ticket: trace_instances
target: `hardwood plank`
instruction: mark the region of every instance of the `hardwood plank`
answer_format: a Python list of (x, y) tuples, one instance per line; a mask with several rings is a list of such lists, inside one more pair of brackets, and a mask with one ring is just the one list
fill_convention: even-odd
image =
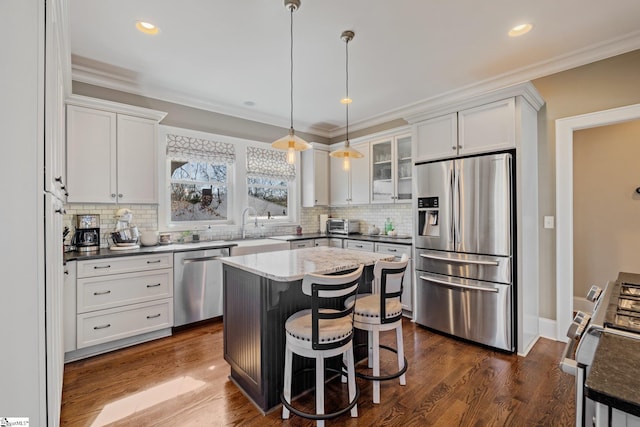
[[(371, 383), (357, 379), (361, 394), (358, 405), (359, 417), (353, 420), (348, 413), (327, 424), (348, 426), (367, 425), (402, 426), (495, 426), (514, 425), (561, 426), (573, 424), (574, 398), (573, 394), (574, 378), (560, 371), (558, 363), (564, 344), (540, 338), (527, 358), (503, 353), (434, 333), (406, 320), (403, 326), (405, 353), (409, 363), (406, 387), (393, 380), (381, 383), (381, 403), (373, 405)], [(216, 426), (221, 425), (264, 426), (314, 426), (314, 422), (293, 415), (289, 420), (281, 420), (279, 410), (263, 416), (229, 379), (230, 368), (223, 359), (222, 321), (217, 321), (181, 331), (169, 337), (80, 361), (70, 363), (65, 366), (61, 425), (68, 426)], [(327, 384), (326, 409), (339, 406), (347, 395), (346, 386), (337, 380)], [(313, 392), (296, 400), (296, 404), (310, 410), (314, 409)], [(392, 370), (395, 362), (394, 353), (383, 352), (382, 368)], [(395, 347), (395, 336), (384, 333), (380, 341)], [(362, 363), (357, 369), (366, 369)]]

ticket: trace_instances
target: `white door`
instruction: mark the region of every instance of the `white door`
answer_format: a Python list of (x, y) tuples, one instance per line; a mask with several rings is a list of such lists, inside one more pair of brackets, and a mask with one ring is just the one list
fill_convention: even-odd
[(421, 161), (453, 157), (457, 155), (458, 135), (458, 128), (457, 113), (454, 112), (449, 114), (431, 119), (418, 123), (414, 127), (414, 157), (415, 161)]

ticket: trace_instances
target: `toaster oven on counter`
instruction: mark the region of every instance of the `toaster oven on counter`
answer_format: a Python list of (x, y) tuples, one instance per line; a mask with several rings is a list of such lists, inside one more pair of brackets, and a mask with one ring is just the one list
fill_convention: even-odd
[(328, 234), (341, 234), (345, 235), (354, 234), (360, 234), (360, 220), (355, 220), (339, 219), (331, 218), (327, 220), (326, 226), (326, 230)]

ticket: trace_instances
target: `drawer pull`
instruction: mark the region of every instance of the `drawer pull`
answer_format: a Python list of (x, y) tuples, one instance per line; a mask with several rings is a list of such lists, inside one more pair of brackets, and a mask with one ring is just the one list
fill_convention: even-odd
[(386, 249), (390, 252), (397, 252), (397, 249)]
[(147, 319), (151, 319), (160, 317), (161, 315), (159, 312), (158, 314), (145, 316), (147, 317)]
[(109, 290), (105, 291), (97, 292), (94, 292), (94, 296), (102, 295), (106, 295), (111, 293), (111, 291)]
[(161, 260), (157, 260), (153, 261), (147, 261), (147, 264), (152, 264), (161, 263)]
[(157, 287), (161, 286), (161, 283), (156, 283), (158, 284), (150, 284), (146, 286), (148, 288)]
[(105, 324), (107, 325), (96, 326), (92, 329), (96, 330), (105, 329), (110, 327), (112, 325), (110, 324)]
[(363, 245), (354, 245), (354, 246), (359, 248), (363, 248)]
[(104, 269), (112, 267), (109, 265), (105, 265), (107, 266), (94, 266), (94, 269)]

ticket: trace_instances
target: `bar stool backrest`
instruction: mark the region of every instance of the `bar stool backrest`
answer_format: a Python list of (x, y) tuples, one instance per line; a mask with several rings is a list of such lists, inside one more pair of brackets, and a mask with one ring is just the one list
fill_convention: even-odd
[[(339, 340), (327, 342), (319, 342), (319, 333), (320, 321), (326, 319), (343, 319), (348, 317), (353, 330), (353, 311), (355, 304), (355, 297), (364, 266), (361, 264), (355, 271), (341, 275), (330, 275), (306, 274), (303, 279), (302, 286), (303, 293), (312, 297), (312, 347), (315, 351), (341, 347), (353, 338), (353, 332)], [(353, 301), (346, 308), (343, 301), (354, 295)]]
[(408, 261), (408, 256), (404, 253), (400, 261), (377, 261), (374, 267), (374, 281), (375, 288), (379, 289), (380, 295), (380, 323), (391, 323), (401, 319), (402, 313), (392, 317), (387, 317), (386, 311), (387, 301), (395, 298), (400, 299), (403, 291), (403, 280)]

